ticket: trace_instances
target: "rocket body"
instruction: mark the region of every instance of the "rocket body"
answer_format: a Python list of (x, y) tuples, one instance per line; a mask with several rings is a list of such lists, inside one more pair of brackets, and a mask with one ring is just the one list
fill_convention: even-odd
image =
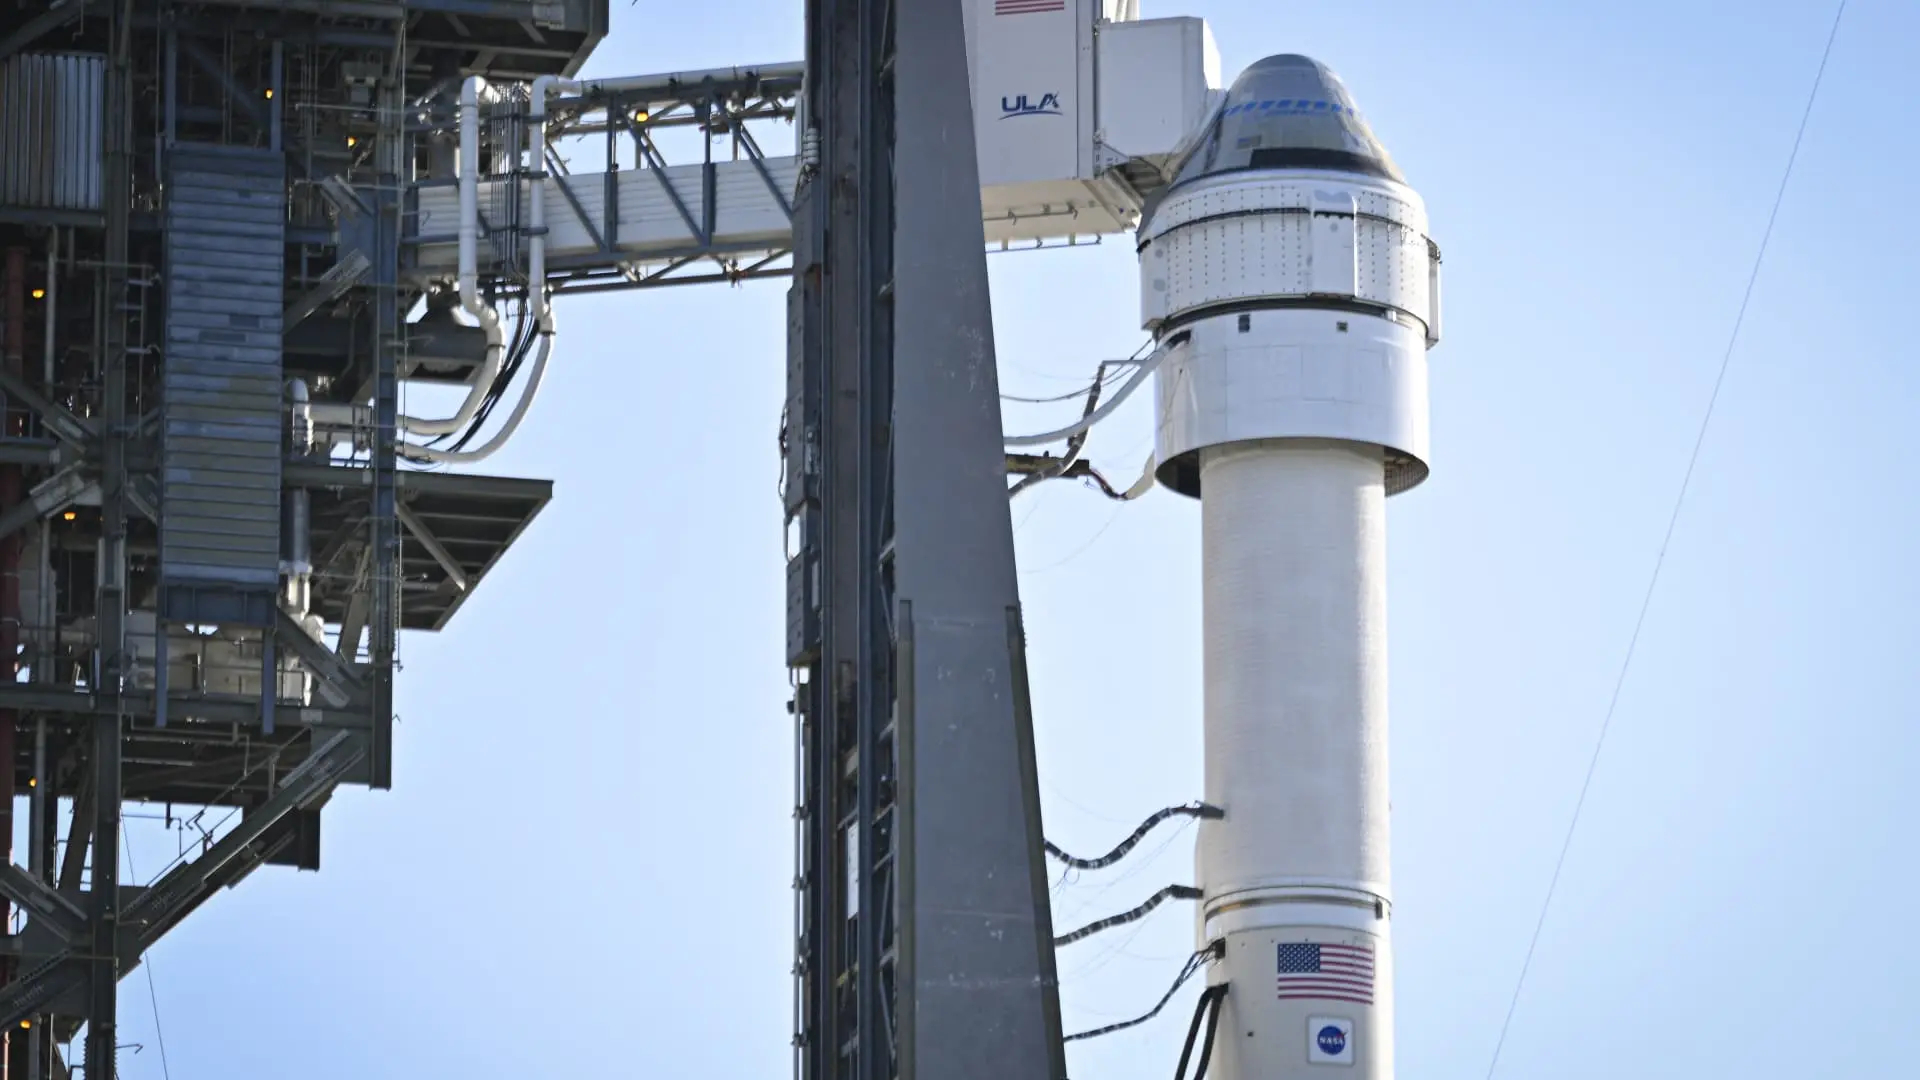
[(1197, 854), (1201, 944), (1219, 949), (1209, 980), (1228, 984), (1208, 1076), (1231, 1080), (1394, 1076), (1387, 728), (1385, 501), (1428, 475), (1427, 350), (1438, 341), (1438, 259), (1422, 204), (1369, 131), (1336, 76), (1304, 56), (1275, 56), (1254, 65), (1239, 78), (1140, 229), (1143, 319), (1166, 354), (1157, 373), (1159, 481), (1203, 503), (1205, 799), (1225, 816), (1201, 823)]

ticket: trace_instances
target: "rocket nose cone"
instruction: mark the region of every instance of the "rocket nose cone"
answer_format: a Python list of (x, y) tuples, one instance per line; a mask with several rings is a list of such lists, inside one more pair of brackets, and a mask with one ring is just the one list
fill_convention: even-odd
[(1222, 106), (1177, 173), (1173, 186), (1202, 177), (1247, 169), (1327, 169), (1359, 173), (1404, 183), (1404, 178), (1382, 144), (1373, 135), (1342, 81), (1325, 65), (1302, 55), (1285, 54), (1269, 57), (1250, 66), (1233, 83)]

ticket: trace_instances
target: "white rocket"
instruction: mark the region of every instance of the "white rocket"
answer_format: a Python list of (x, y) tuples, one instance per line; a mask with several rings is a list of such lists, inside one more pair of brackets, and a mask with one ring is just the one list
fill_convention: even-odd
[(1225, 810), (1223, 819), (1201, 823), (1197, 859), (1202, 944), (1221, 949), (1209, 978), (1226, 986), (1208, 1076), (1217, 1080), (1264, 1080), (1343, 1075), (1380, 1080), (1394, 1076), (1387, 732), (1385, 500), (1428, 476), (1428, 351), (1439, 339), (1439, 259), (1424, 209), (1331, 70), (1303, 56), (1283, 55), (1260, 61), (1241, 75), (1139, 230), (1143, 319), (1166, 354), (1157, 372), (1159, 481), (1203, 503), (1205, 801)]

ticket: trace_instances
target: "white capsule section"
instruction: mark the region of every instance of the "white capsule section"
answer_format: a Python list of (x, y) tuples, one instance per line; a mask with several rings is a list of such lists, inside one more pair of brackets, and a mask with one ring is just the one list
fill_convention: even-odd
[(1403, 185), (1381, 178), (1312, 171), (1273, 172), (1254, 170), (1205, 178), (1173, 191), (1143, 228), (1140, 254), (1142, 320), (1149, 329), (1185, 314), (1221, 305), (1274, 300), (1348, 299), (1437, 329), (1437, 254), (1427, 235), (1427, 214), (1418, 195)]
[(1201, 318), (1182, 329), (1186, 343), (1170, 351), (1155, 376), (1159, 407), (1156, 447), (1160, 482), (1184, 494), (1202, 495), (1199, 454), (1208, 448), (1267, 439), (1333, 439), (1382, 448), (1390, 494), (1415, 486), (1427, 477), (1429, 448), (1428, 365), (1422, 330), (1417, 324), (1339, 308), (1285, 307), (1249, 310)]
[(1359, 444), (1288, 441), (1232, 444), (1207, 451), (1203, 468), (1205, 801), (1226, 808), (1225, 819), (1201, 823), (1197, 857), (1208, 911), (1294, 886), (1334, 887), (1384, 901), (1389, 894), (1384, 466), (1380, 450)]

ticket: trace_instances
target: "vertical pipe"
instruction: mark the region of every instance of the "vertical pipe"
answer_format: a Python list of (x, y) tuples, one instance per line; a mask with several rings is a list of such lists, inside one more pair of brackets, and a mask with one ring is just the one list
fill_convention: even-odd
[[(46, 885), (52, 882), (50, 845), (43, 842), (48, 836), (51, 818), (49, 811), (52, 787), (47, 775), (49, 765), (46, 720), (42, 717), (35, 720), (34, 741), (29, 822), (29, 868), (31, 876)], [(28, 1033), (27, 1043), (26, 1080), (44, 1080), (44, 1066), (47, 1044), (44, 1024), (33, 1024)], [(35, 659), (36, 669), (44, 663), (44, 659)]]
[(285, 95), (282, 89), (283, 75), (283, 43), (276, 38), (271, 46), (270, 103), (270, 148), (278, 153), (283, 147), (283, 103)]
[(43, 381), (49, 389), (53, 383), (56, 352), (56, 333), (60, 270), (61, 229), (55, 228), (50, 235), (45, 285), (43, 353)]
[(167, 30), (165, 37), (164, 83), (164, 126), (163, 147), (169, 149), (175, 144), (177, 128), (178, 44), (177, 31)]
[[(0, 540), (0, 681), (13, 682), (17, 675), (20, 632), (20, 564), (23, 534), (18, 531)], [(17, 377), (24, 373), (28, 248), (16, 246), (7, 249), (5, 264), (5, 366), (8, 373)], [(17, 712), (0, 709), (0, 854), (11, 863), (16, 775), (16, 744)], [(0, 514), (12, 509), (22, 500), (22, 477), (19, 465), (0, 465)], [(24, 435), (24, 417), (13, 402), (7, 402), (3, 427), (8, 438)], [(0, 1032), (0, 1079), (8, 1075), (12, 1055), (10, 1033)], [(0, 898), (0, 926), (10, 930), (11, 905)], [(13, 973), (11, 961), (0, 959), (0, 983), (10, 981)]]
[(119, 947), (121, 942), (120, 851), (124, 786), (121, 732), (126, 706), (122, 698), (126, 671), (128, 422), (127, 279), (131, 193), (131, 115), (135, 92), (131, 74), (133, 0), (123, 0), (109, 21), (110, 57), (103, 103), (103, 206), (105, 210), (102, 304), (103, 334), (97, 340), (101, 373), (100, 456), (102, 574), (97, 583), (95, 608), (97, 649), (93, 687), (108, 710), (93, 720), (93, 852), (88, 907), (85, 1073), (88, 1080), (117, 1080)]
[[(48, 730), (44, 716), (35, 720), (29, 820), (29, 869), (35, 880), (52, 884), (52, 850), (46, 839), (53, 835), (57, 816), (57, 797), (48, 776), (49, 766)], [(53, 607), (50, 546), (51, 526), (45, 518), (38, 525), (35, 647), (33, 651), (32, 679), (45, 682), (54, 658), (57, 642), (49, 615)], [(56, 359), (62, 230), (56, 226), (49, 235), (45, 285), (42, 354), (42, 392), (52, 393)], [(48, 1043), (44, 1025), (34, 1023), (27, 1036), (25, 1080), (44, 1080)]]

